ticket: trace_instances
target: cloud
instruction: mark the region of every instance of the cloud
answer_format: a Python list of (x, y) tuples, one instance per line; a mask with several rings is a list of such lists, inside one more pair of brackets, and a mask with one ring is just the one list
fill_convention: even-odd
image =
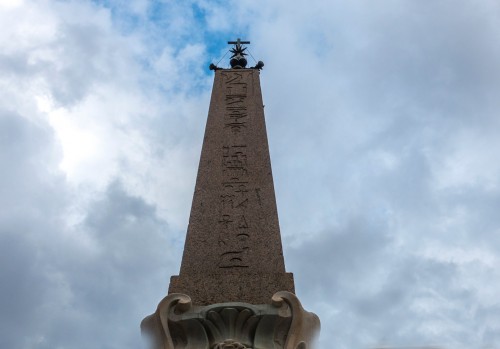
[[(140, 346), (138, 325), (146, 308), (153, 308), (156, 304), (148, 304), (148, 299), (162, 297), (170, 273), (174, 272), (172, 257), (181, 258), (178, 251), (171, 252), (168, 246), (175, 244), (168, 236), (169, 226), (157, 216), (155, 208), (147, 204), (142, 199), (128, 195), (119, 183), (112, 183), (104, 193), (92, 200), (86, 207), (84, 219), (77, 225), (71, 225), (68, 221), (73, 201), (80, 199), (72, 190), (61, 173), (54, 175), (53, 168), (58, 148), (54, 146), (54, 134), (50, 128), (37, 126), (17, 115), (2, 114), (1, 120), (2, 140), (8, 140), (2, 147), (4, 156), (2, 160), (4, 170), (3, 179), (6, 190), (2, 195), (2, 210), (0, 229), (2, 268), (0, 272), (3, 281), (0, 291), (2, 295), (2, 308), (8, 316), (2, 317), (2, 347), (27, 347), (50, 348), (57, 346), (82, 347), (95, 346), (112, 347), (116, 345)], [(112, 337), (110, 333), (120, 334), (119, 338)]]
[(297, 292), (307, 309), (320, 314), (323, 328), (321, 345), (342, 348), (433, 346), (448, 348), (494, 348), (500, 344), (498, 315), (499, 226), (498, 103), (500, 52), (498, 48), (498, 4), (494, 0), (477, 3), (398, 1), (348, 1), (299, 3), (244, 1), (228, 4), (218, 1), (108, 1), (104, 3), (76, 1), (10, 1), (0, 6), (0, 19), (4, 25), (0, 38), (0, 151), (2, 192), (0, 217), (1, 299), (1, 346), (8, 348), (101, 347), (106, 348), (139, 347), (139, 321), (151, 312), (165, 293), (169, 276), (178, 272), (211, 88), (208, 64), (223, 57), (226, 39), (249, 39), (252, 56), (266, 64), (261, 76), (287, 269), (295, 273)]

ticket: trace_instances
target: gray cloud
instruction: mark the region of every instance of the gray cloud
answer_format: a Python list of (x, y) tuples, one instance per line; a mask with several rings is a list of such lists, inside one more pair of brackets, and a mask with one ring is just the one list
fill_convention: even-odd
[(288, 4), (282, 1), (265, 2), (252, 0), (225, 4), (217, 1), (181, 2), (109, 2), (105, 5), (78, 1), (52, 3), (23, 1), (16, 7), (0, 7), (4, 29), (0, 35), (0, 145), (1, 178), (0, 244), (1, 346), (8, 348), (100, 347), (105, 348), (139, 347), (139, 321), (153, 310), (166, 292), (168, 277), (177, 273), (208, 105), (211, 77), (205, 68), (214, 53), (208, 49), (225, 43), (206, 42), (212, 38), (242, 36), (252, 39), (251, 54), (267, 63), (261, 76), (287, 268), (295, 273), (297, 292), (307, 309), (320, 314), (323, 328), (321, 346), (351, 348), (435, 346), (442, 348), (496, 348), (500, 342), (498, 295), (500, 287), (498, 221), (500, 167), (498, 163), (499, 64), (497, 2), (342, 1)]
[(1, 118), (3, 139), (9, 141), (3, 146), (4, 184), (8, 184), (2, 196), (2, 213), (0, 223), (0, 236), (2, 249), (0, 277), (3, 281), (0, 288), (2, 309), (7, 316), (2, 316), (2, 347), (25, 347), (52, 348), (56, 346), (78, 348), (132, 346), (140, 346), (138, 325), (146, 309), (154, 310), (155, 304), (148, 302), (150, 298), (161, 298), (165, 291), (169, 275), (175, 272), (172, 261), (180, 258), (180, 251), (171, 251), (168, 246), (174, 244), (168, 237), (169, 226), (157, 217), (155, 209), (141, 199), (127, 194), (119, 183), (112, 183), (104, 193), (89, 203), (84, 220), (76, 226), (67, 226), (66, 219), (71, 201), (78, 198), (69, 188), (62, 175), (50, 174), (53, 143), (53, 134), (49, 128), (36, 126), (17, 115), (4, 114)]

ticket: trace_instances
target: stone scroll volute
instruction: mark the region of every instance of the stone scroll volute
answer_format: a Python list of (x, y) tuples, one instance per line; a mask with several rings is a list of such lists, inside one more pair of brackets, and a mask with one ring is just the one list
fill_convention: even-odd
[(316, 335), (319, 331), (320, 324), (317, 316), (303, 309), (297, 297), (292, 293), (284, 291), (275, 294), (272, 298), (272, 304), (255, 305), (237, 302), (217, 304), (206, 306), (192, 306), (190, 296), (179, 294), (170, 294), (161, 301), (155, 313), (145, 318), (141, 325), (142, 334), (148, 342), (148, 349), (311, 349)]

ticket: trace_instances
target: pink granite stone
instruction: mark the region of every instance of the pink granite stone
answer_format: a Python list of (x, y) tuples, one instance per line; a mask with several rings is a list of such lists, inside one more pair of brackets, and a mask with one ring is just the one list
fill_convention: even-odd
[(169, 293), (181, 293), (191, 296), (193, 304), (200, 305), (229, 302), (243, 302), (257, 304), (269, 303), (273, 294), (279, 291), (294, 292), (293, 275), (285, 270), (271, 167), (258, 69), (249, 69), (216, 70), (210, 106), (186, 239), (180, 274), (171, 278)]

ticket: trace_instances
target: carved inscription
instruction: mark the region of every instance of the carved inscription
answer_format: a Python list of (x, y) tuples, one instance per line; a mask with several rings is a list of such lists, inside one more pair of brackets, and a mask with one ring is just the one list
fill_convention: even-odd
[(223, 74), (224, 78), (223, 82), (225, 91), (224, 128), (227, 132), (224, 145), (221, 150), (222, 156), (221, 162), (222, 170), (222, 177), (219, 207), (220, 212), (218, 234), (218, 243), (220, 251), (219, 268), (248, 268), (250, 259), (248, 255), (250, 248), (251, 232), (251, 223), (247, 217), (247, 209), (249, 205), (249, 193), (253, 190), (250, 186), (248, 172), (248, 153), (247, 146), (241, 139), (246, 130), (248, 117), (247, 104), (247, 93), (248, 87), (243, 74), (231, 72), (232, 73)]
[(235, 145), (231, 146), (223, 146), (223, 165), (224, 177), (232, 179), (238, 179), (242, 177), (247, 175), (247, 168), (246, 145)]
[(247, 116), (248, 116), (246, 100), (247, 100), (247, 84), (243, 79), (243, 73), (230, 73), (225, 76), (225, 118), (225, 128), (229, 129), (234, 133), (241, 133), (247, 126)]
[(219, 265), (222, 268), (249, 267), (248, 260), (249, 241), (250, 237), (249, 229), (250, 225), (246, 217), (246, 210), (248, 206), (249, 180), (248, 176), (246, 145), (224, 145), (222, 151), (222, 161), (223, 181), (221, 184), (220, 205), (219, 232), (218, 240), (221, 251)]

